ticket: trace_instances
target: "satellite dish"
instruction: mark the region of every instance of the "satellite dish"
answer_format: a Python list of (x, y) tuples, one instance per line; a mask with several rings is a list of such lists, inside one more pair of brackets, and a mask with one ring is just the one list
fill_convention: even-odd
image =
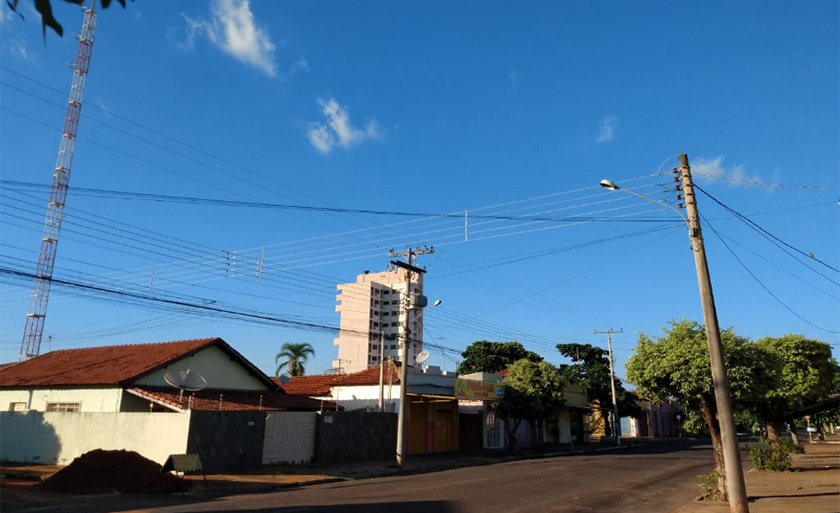
[(416, 355), (415, 360), (418, 364), (421, 364), (428, 360), (431, 356), (429, 352), (424, 350), (425, 351), (422, 351)]
[(285, 372), (278, 377), (278, 380), (283, 384), (287, 383), (291, 380), (292, 376), (289, 372)]
[(164, 376), (164, 380), (170, 385), (180, 390), (179, 397), (179, 402), (183, 401), (182, 400), (184, 390), (193, 392), (203, 390), (207, 385), (206, 379), (197, 373), (193, 373), (189, 368), (188, 370), (172, 371), (167, 372)]

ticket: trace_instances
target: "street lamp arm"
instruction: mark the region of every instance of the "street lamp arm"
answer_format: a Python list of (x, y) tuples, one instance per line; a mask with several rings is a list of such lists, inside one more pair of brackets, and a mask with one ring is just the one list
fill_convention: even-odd
[(637, 193), (627, 189), (623, 189), (611, 181), (607, 180), (602, 180), (600, 185), (611, 190), (620, 190), (629, 194), (669, 209), (677, 213), (690, 227), (690, 223), (687, 217), (677, 209), (669, 205), (659, 201)]

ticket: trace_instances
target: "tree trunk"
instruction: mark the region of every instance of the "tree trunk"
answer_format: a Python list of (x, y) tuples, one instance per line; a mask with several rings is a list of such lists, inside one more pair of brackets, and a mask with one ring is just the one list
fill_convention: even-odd
[(606, 414), (602, 410), (601, 414), (604, 424), (604, 433), (607, 437), (612, 436), (611, 421), (608, 421), (608, 418), (611, 419), (611, 413)]
[(718, 473), (717, 486), (717, 499), (724, 501), (729, 500), (726, 485), (726, 475), (720, 427), (717, 417), (717, 413), (716, 404), (714, 398), (702, 397), (700, 401), (700, 407), (701, 413), (709, 428), (713, 446), (713, 450), (716, 468)]
[(769, 419), (766, 423), (767, 434), (767, 438), (772, 442), (779, 442), (781, 434), (781, 422), (777, 419)]
[(796, 445), (801, 447), (801, 444), (796, 429), (792, 426), (790, 427), (789, 428), (789, 432), (791, 437), (793, 441)]
[(508, 441), (508, 445), (507, 449), (511, 452), (515, 450), (516, 442), (516, 432), (521, 422), (521, 419), (517, 420), (518, 421), (512, 423), (509, 418), (505, 418), (505, 426), (507, 433)]

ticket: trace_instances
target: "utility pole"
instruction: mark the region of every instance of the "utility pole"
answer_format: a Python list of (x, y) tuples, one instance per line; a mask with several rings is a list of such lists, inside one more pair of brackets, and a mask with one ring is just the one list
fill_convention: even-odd
[(617, 445), (621, 446), (621, 433), (617, 402), (613, 356), (611, 345), (611, 334), (616, 333), (623, 333), (623, 329), (615, 331), (615, 330), (610, 329), (606, 331), (594, 331), (594, 334), (606, 334), (608, 339), (608, 347), (611, 385), (613, 409), (613, 432), (616, 438)]
[(689, 225), (689, 233), (695, 260), (700, 294), (708, 343), (714, 390), (721, 434), (728, 499), (731, 513), (749, 513), (749, 509), (731, 401), (731, 393), (724, 360), (720, 332), (698, 212), (687, 154), (679, 154), (681, 180)]
[(379, 395), (378, 406), (379, 412), (384, 412), (384, 346), (385, 336), (384, 331), (380, 330), (380, 335), (379, 340), (380, 344), (379, 361), (380, 366), (379, 379)]
[(433, 247), (422, 249), (409, 247), (405, 253), (395, 253), (393, 249), (389, 253), (389, 257), (405, 256), (407, 263), (392, 261), (393, 264), (406, 270), (406, 290), (402, 301), (405, 313), (405, 324), (401, 339), (400, 354), (400, 396), (398, 416), (396, 455), (397, 466), (402, 467), (406, 456), (406, 437), (405, 428), (407, 413), (407, 382), (408, 352), (411, 305), (411, 291), (412, 275), (415, 271), (418, 275), (425, 272), (425, 270), (415, 267), (416, 259), (418, 255), (435, 253)]

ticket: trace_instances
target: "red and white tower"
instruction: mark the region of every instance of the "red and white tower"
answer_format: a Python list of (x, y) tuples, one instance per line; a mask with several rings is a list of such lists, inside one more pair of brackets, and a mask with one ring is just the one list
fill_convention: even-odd
[(84, 20), (79, 39), (79, 44), (61, 141), (56, 164), (45, 222), (37, 267), (24, 330), (20, 353), (20, 360), (39, 355), (46, 314), (56, 252), (64, 210), (75, 143), (93, 43), (96, 20), (94, 9), (95, 0), (92, 0), (91, 5), (84, 13)]

